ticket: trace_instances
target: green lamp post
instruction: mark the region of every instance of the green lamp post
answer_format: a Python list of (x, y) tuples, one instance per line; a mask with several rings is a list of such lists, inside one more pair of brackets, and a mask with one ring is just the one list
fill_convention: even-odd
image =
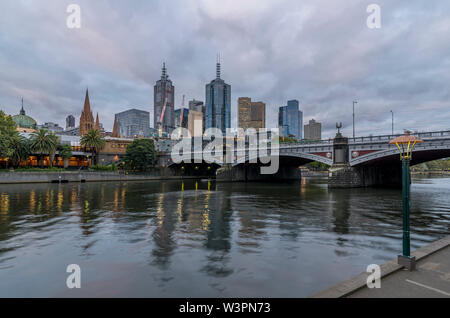
[(410, 271), (415, 269), (415, 257), (411, 257), (410, 252), (410, 185), (411, 181), (410, 176), (410, 162), (412, 158), (412, 152), (416, 143), (422, 143), (423, 140), (411, 135), (408, 131), (402, 136), (400, 136), (390, 141), (389, 144), (394, 144), (398, 147), (400, 154), (400, 158), (402, 162), (402, 212), (403, 234), (403, 254), (398, 256), (398, 264), (404, 266)]

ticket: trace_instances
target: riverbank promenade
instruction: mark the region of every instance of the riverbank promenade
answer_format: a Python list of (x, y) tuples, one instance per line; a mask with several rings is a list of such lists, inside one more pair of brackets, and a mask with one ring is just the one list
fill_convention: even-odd
[(432, 243), (413, 252), (412, 255), (416, 257), (417, 262), (415, 271), (409, 271), (398, 265), (396, 259), (390, 261), (380, 266), (381, 270), (381, 283), (380, 288), (368, 288), (366, 282), (370, 273), (362, 273), (350, 279), (311, 296), (311, 298), (443, 298), (450, 298), (450, 236)]

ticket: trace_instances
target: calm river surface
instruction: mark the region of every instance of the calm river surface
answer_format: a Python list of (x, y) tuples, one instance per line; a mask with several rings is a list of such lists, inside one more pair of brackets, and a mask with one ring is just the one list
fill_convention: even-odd
[[(113, 183), (0, 185), (0, 296), (37, 297), (100, 297), (305, 297), (366, 270), (368, 264), (381, 263), (394, 258), (401, 250), (401, 191), (389, 189), (362, 189), (328, 190), (324, 180), (303, 179), (302, 183), (287, 184), (265, 183), (217, 183), (199, 180)], [(415, 179), (412, 188), (412, 250), (450, 234), (450, 178), (433, 178), (429, 179)], [(66, 266), (77, 263), (81, 268), (81, 289), (67, 289)]]

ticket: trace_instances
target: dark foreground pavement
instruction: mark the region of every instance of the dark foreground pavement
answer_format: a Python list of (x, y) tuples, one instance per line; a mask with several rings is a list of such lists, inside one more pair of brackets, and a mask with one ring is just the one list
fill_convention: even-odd
[(370, 289), (366, 287), (358, 290), (346, 297), (366, 298), (390, 298), (395, 297), (418, 298), (439, 297), (450, 298), (450, 246), (447, 247), (421, 260), (417, 263), (417, 267), (415, 271), (410, 271), (402, 269), (386, 277), (381, 279), (381, 288), (374, 288)]
[(419, 249), (411, 254), (417, 258), (416, 270), (411, 272), (398, 265), (396, 259), (390, 261), (384, 264), (380, 265), (381, 271), (381, 284), (380, 288), (368, 288), (366, 283), (370, 273), (362, 273), (350, 279), (311, 296), (313, 298), (335, 298), (339, 297), (356, 298), (422, 298), (437, 297), (450, 298), (450, 236), (449, 236)]

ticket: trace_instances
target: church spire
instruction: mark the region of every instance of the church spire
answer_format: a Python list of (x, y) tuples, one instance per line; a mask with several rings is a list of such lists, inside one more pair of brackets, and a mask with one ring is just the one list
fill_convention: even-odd
[(86, 89), (86, 92), (84, 106), (80, 118), (79, 135), (81, 136), (85, 135), (88, 131), (95, 128), (95, 124), (92, 112), (90, 106), (90, 102), (88, 93), (88, 89)]
[(97, 111), (95, 126), (95, 129), (98, 131), (100, 131), (100, 125), (98, 113)]
[(90, 102), (88, 93), (88, 89), (87, 87), (86, 92), (84, 106), (84, 107), (83, 111), (87, 113), (91, 111), (90, 108)]
[(114, 122), (112, 134), (112, 137), (116, 137), (117, 139), (119, 137), (118, 128), (117, 117), (115, 117)]
[(23, 97), (21, 100), (21, 106), (20, 115), (25, 115), (25, 111), (23, 107)]

